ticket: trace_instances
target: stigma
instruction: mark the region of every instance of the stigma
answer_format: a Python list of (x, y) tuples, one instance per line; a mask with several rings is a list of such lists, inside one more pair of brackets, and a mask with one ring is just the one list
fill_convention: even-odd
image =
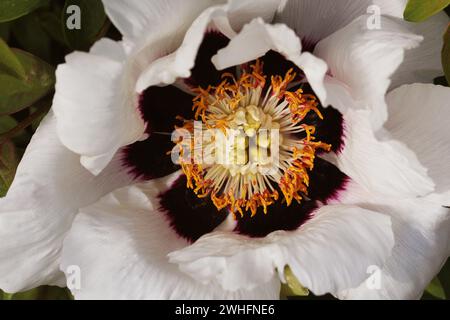
[(309, 173), (314, 167), (314, 161), (318, 150), (330, 151), (331, 145), (316, 141), (314, 126), (305, 122), (307, 114), (314, 111), (320, 119), (324, 118), (318, 109), (319, 103), (314, 95), (304, 93), (302, 89), (290, 90), (295, 84), (296, 75), (291, 68), (285, 75), (272, 76), (269, 80), (264, 74), (262, 62), (257, 61), (237, 78), (227, 73), (222, 74), (222, 81), (219, 85), (196, 89), (197, 95), (193, 100), (194, 119), (183, 119), (183, 126), (177, 128), (189, 133), (176, 140), (176, 145), (172, 152), (179, 156), (179, 163), (187, 179), (187, 188), (192, 189), (199, 198), (210, 197), (218, 210), (228, 208), (231, 213), (243, 215), (248, 211), (253, 217), (261, 207), (264, 213), (268, 212), (270, 206), (280, 200), (288, 207), (295, 201), (300, 202), (308, 195)]

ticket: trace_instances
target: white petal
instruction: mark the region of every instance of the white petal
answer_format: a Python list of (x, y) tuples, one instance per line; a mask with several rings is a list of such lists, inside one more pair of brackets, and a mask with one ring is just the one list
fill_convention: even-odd
[(371, 0), (381, 8), (381, 14), (396, 17), (398, 22), (415, 34), (420, 35), (424, 38), (419, 47), (406, 51), (404, 60), (400, 67), (393, 75), (392, 80), (391, 88), (395, 88), (403, 84), (419, 83), (430, 83), (435, 78), (442, 75), (441, 52), (443, 45), (443, 33), (447, 28), (450, 20), (447, 14), (443, 12), (437, 14), (427, 20), (420, 23), (408, 22), (404, 20), (403, 14), (408, 0)]
[(94, 55), (106, 57), (112, 60), (119, 62), (123, 62), (127, 57), (127, 46), (122, 43), (114, 41), (108, 38), (102, 38), (94, 44), (90, 50), (90, 53)]
[(82, 155), (83, 163), (92, 173), (97, 174), (102, 171), (120, 148), (139, 140), (146, 128), (138, 110), (138, 97), (129, 82), (133, 83), (124, 60), (116, 60), (125, 55), (123, 46), (119, 43), (104, 40), (94, 46), (92, 53), (75, 52), (66, 57), (66, 63), (59, 66), (56, 72), (56, 91), (53, 103), (53, 108), (58, 121), (58, 134), (63, 144), (74, 152)]
[(403, 84), (420, 83), (429, 83), (435, 78), (442, 75), (441, 52), (443, 45), (443, 33), (447, 28), (450, 20), (447, 14), (443, 12), (437, 14), (427, 20), (420, 23), (408, 22), (403, 19), (403, 13), (406, 6), (407, 0), (380, 0), (383, 2), (387, 2), (391, 3), (389, 10), (384, 3), (382, 6), (382, 14), (391, 15), (399, 19), (399, 22), (415, 34), (422, 35), (424, 39), (420, 46), (406, 52), (404, 61), (396, 72), (392, 78), (392, 83), (391, 88), (395, 88)]
[(212, 60), (216, 67), (220, 70), (247, 62), (263, 56), (270, 50), (275, 50), (288, 56), (299, 55), (301, 52), (301, 45), (300, 41), (293, 31), (289, 29), (286, 25), (280, 24), (273, 25), (267, 24), (260, 18), (256, 18), (245, 26), (239, 34), (231, 40), (228, 46), (220, 50), (217, 55), (213, 56)]
[(243, 24), (255, 17), (261, 16), (267, 19), (271, 19), (275, 12), (281, 0), (265, 0), (256, 4), (255, 0), (236, 1), (232, 0), (226, 5), (214, 6), (203, 11), (188, 30), (180, 47), (174, 52), (155, 61), (148, 66), (140, 77), (136, 86), (136, 91), (141, 92), (150, 86), (157, 85), (174, 83), (177, 78), (186, 78), (190, 76), (190, 71), (194, 66), (196, 55), (204, 36), (206, 30), (214, 21), (214, 26), (229, 36), (234, 36), (236, 32), (230, 28), (234, 27), (237, 31), (241, 28)]
[(96, 201), (106, 193), (129, 183), (131, 179), (120, 171), (119, 161), (114, 160), (102, 174), (96, 177), (81, 166), (79, 160), (79, 156), (66, 149), (60, 142), (56, 133), (56, 121), (51, 112), (43, 121), (33, 138), (18, 168), (15, 179), (6, 197), (0, 200), (0, 288), (8, 292), (17, 292), (45, 284), (54, 284), (61, 276), (58, 265), (63, 238), (71, 226), (73, 218), (79, 208), (87, 205)]
[(156, 34), (163, 31), (172, 30), (178, 33), (182, 28), (186, 29), (201, 11), (211, 5), (225, 1), (209, 0), (198, 0), (194, 1), (176, 0), (102, 0), (108, 16), (114, 24), (125, 37), (134, 41), (138, 41), (149, 34)]
[[(388, 121), (385, 125), (385, 127), (395, 139), (405, 143), (410, 149), (414, 151), (420, 161), (428, 170), (428, 175), (432, 178), (436, 185), (436, 193), (444, 193), (450, 191), (450, 127), (447, 120), (450, 119), (450, 88), (428, 84), (415, 84), (413, 85), (406, 85), (395, 90), (389, 94), (387, 98), (389, 115)], [(450, 204), (450, 200), (447, 200), (447, 204)]]
[(273, 25), (267, 24), (261, 19), (257, 18), (245, 26), (239, 34), (231, 40), (228, 46), (218, 51), (212, 60), (217, 69), (221, 70), (236, 65), (248, 62), (264, 55), (270, 50), (277, 51), (304, 71), (311, 85), (322, 102), (326, 99), (326, 93), (322, 83), (327, 69), (326, 63), (308, 53), (301, 53), (301, 42), (293, 30), (282, 24), (277, 24)]
[(380, 8), (383, 15), (392, 15), (397, 16), (403, 14), (404, 0), (336, 0), (332, 1), (326, 0), (288, 0), (286, 4), (274, 20), (286, 23), (290, 28), (294, 29), (301, 38), (316, 43), (329, 35), (342, 28), (361, 15), (372, 12), (369, 6), (374, 5)]
[(313, 89), (316, 95), (322, 103), (327, 100), (327, 92), (324, 86), (324, 79), (328, 69), (326, 62), (310, 53), (305, 52), (299, 56), (301, 57), (291, 59), (295, 64), (303, 70), (309, 83)]
[(181, 249), (189, 244), (171, 229), (163, 213), (158, 211), (158, 204), (154, 198), (158, 193), (168, 187), (173, 177), (152, 182), (146, 185), (125, 188), (107, 196), (98, 203), (83, 210), (76, 220), (72, 229), (64, 243), (62, 263), (62, 270), (67, 271), (70, 266), (79, 266), (82, 287), (71, 289), (77, 299), (276, 299), (279, 295), (280, 284), (275, 277), (271, 282), (250, 291), (227, 292), (217, 285), (211, 284), (203, 285), (179, 271), (177, 265), (169, 262), (167, 254), (173, 250)]
[(337, 165), (341, 171), (363, 186), (374, 192), (389, 195), (403, 197), (411, 197), (428, 194), (434, 190), (434, 182), (428, 177), (426, 168), (419, 162), (416, 155), (401, 142), (394, 140), (390, 140), (380, 141), (375, 135), (371, 127), (370, 120), (370, 112), (365, 110), (355, 110), (349, 109), (344, 115), (344, 145), (341, 151), (337, 155)]
[[(105, 8), (111, 19), (125, 36), (124, 43), (104, 42), (94, 45), (90, 54), (74, 53), (67, 58), (67, 63), (58, 67), (56, 91), (54, 103), (58, 121), (59, 132), (62, 142), (71, 150), (82, 155), (82, 164), (95, 174), (100, 173), (105, 167), (119, 148), (133, 143), (141, 139), (145, 129), (145, 124), (137, 109), (139, 96), (135, 89), (137, 80), (144, 69), (158, 58), (176, 49), (179, 45), (184, 33), (199, 13), (210, 5), (222, 1), (204, 0), (192, 2), (175, 0), (167, 1), (128, 1), (104, 0)], [(117, 59), (126, 50), (125, 58)]]
[(424, 290), (438, 272), (449, 255), (450, 217), (450, 210), (427, 200), (423, 198), (413, 199), (401, 199), (369, 193), (353, 182), (346, 185), (346, 191), (341, 193), (339, 197), (339, 203), (347, 203), (382, 212), (391, 216), (395, 241), (395, 245), (391, 255), (382, 268), (370, 278), (355, 289), (343, 291), (339, 296), (348, 299), (416, 299), (420, 298)]
[(350, 93), (350, 89), (348, 85), (337, 79), (328, 75), (324, 78), (324, 87), (326, 91), (327, 99), (326, 104), (330, 105), (344, 114), (350, 109), (356, 110), (359, 109), (365, 109), (366, 105), (357, 104), (354, 100)]
[(199, 16), (188, 30), (180, 47), (174, 52), (155, 61), (148, 66), (138, 80), (136, 89), (139, 93), (151, 86), (162, 84), (170, 84), (175, 82), (177, 78), (186, 78), (190, 76), (190, 71), (194, 66), (195, 59), (199, 48), (203, 39), (204, 34), (212, 19), (222, 16), (226, 16), (226, 6), (215, 6), (207, 9)]
[[(392, 77), (391, 88), (395, 88), (402, 84), (421, 82), (429, 82), (443, 72), (440, 63), (442, 43), (442, 34), (447, 27), (450, 18), (444, 13), (440, 13), (421, 23), (410, 23), (403, 20), (403, 13), (408, 0), (336, 0), (332, 1), (326, 0), (289, 0), (284, 8), (276, 17), (275, 21), (283, 22), (296, 31), (302, 40), (316, 43), (342, 28), (361, 15), (368, 13), (372, 17), (379, 13), (397, 18), (397, 22), (415, 34), (422, 35), (424, 40), (419, 47), (406, 52), (404, 61)], [(383, 23), (380, 28), (384, 29)]]
[(382, 265), (390, 253), (393, 243), (390, 221), (385, 215), (353, 206), (342, 206), (336, 205), (321, 207), (311, 220), (294, 232), (277, 231), (261, 239), (253, 239), (243, 236), (217, 232), (204, 236), (190, 247), (170, 254), (171, 261), (179, 263), (182, 270), (203, 283), (218, 282), (226, 289), (235, 290), (242, 288), (252, 289), (265, 281), (271, 281), (277, 269), (282, 280), (284, 267), (288, 264), (300, 282), (316, 294), (335, 293), (360, 283), (367, 277), (367, 268), (372, 265)]
[(323, 40), (318, 44), (314, 52), (319, 57), (327, 62), (332, 76), (349, 86), (351, 94), (357, 103), (373, 110), (372, 123), (375, 129), (379, 129), (387, 118), (385, 95), (391, 83), (390, 78), (403, 61), (405, 50), (416, 47), (420, 42), (422, 37), (414, 35), (391, 18), (381, 17), (382, 30), (370, 30), (367, 25), (367, 16), (361, 16), (352, 23)]
[(281, 0), (229, 0), (229, 6), (228, 15), (231, 25), (236, 31), (240, 31), (243, 26), (254, 18), (257, 17), (261, 17), (265, 21), (271, 23), (278, 9), (283, 1)]
[(366, 110), (357, 110), (362, 108), (357, 104), (350, 95), (348, 86), (334, 78), (327, 76), (324, 83), (330, 103), (344, 115), (344, 143), (336, 158), (332, 155), (327, 159), (334, 163), (342, 171), (363, 186), (373, 191), (388, 195), (407, 197), (428, 194), (434, 190), (434, 183), (427, 174), (427, 170), (418, 160), (416, 154), (403, 143), (394, 139), (382, 129), (375, 134), (371, 127), (370, 118), (372, 114)]
[(395, 88), (403, 84), (422, 83), (430, 83), (435, 78), (442, 75), (441, 53), (443, 45), (443, 35), (450, 21), (448, 16), (442, 12), (421, 23), (413, 23), (403, 22), (410, 31), (425, 38), (418, 48), (406, 51), (404, 61), (396, 72), (392, 78), (392, 83), (391, 88)]

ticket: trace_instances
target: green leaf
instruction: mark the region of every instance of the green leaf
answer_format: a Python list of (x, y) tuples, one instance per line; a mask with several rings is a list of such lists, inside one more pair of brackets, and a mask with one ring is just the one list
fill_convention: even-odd
[(440, 12), (450, 5), (450, 0), (409, 0), (404, 12), (404, 19), (411, 22), (421, 22), (436, 14)]
[(2, 38), (7, 42), (9, 41), (11, 25), (12, 24), (8, 22), (6, 23), (0, 23), (0, 38)]
[(0, 197), (4, 197), (6, 194), (14, 178), (18, 162), (14, 145), (11, 141), (7, 141), (0, 144)]
[[(103, 4), (100, 0), (66, 0), (63, 12), (63, 33), (69, 47), (75, 50), (88, 50), (91, 46), (100, 36), (105, 25), (106, 20), (106, 16)], [(74, 16), (72, 12), (67, 13), (67, 8), (74, 5), (79, 7), (81, 15), (80, 20), (81, 24), (80, 29), (68, 29), (67, 22)]]
[(426, 289), (426, 292), (437, 298), (445, 300), (446, 298), (446, 296), (442, 285), (440, 281), (437, 277), (435, 277)]
[(9, 116), (4, 116), (0, 117), (0, 135), (1, 135), (7, 132), (16, 127), (18, 123), (17, 122), (13, 117)]
[(49, 34), (45, 31), (42, 25), (38, 14), (34, 13), (26, 16), (15, 21), (13, 27), (12, 32), (17, 42), (20, 46), (20, 48), (46, 61), (51, 61), (51, 38)]
[(53, 67), (36, 57), (23, 51), (17, 49), (13, 49), (14, 52), (26, 71), (26, 75), (25, 80), (22, 81), (5, 73), (0, 73), (0, 115), (6, 115), (15, 113), (25, 108), (29, 107), (34, 103), (42, 98), (51, 90), (52, 90), (55, 82), (54, 69)]
[(25, 70), (23, 66), (17, 57), (9, 47), (4, 40), (0, 38), (0, 66), (1, 66), (5, 69), (10, 71), (15, 75), (22, 79), (25, 79), (26, 73), (25, 75)]
[(34, 289), (21, 293), (13, 294), (3, 293), (3, 299), (1, 299), (1, 291), (0, 294), (0, 300), (72, 300), (73, 298), (70, 292), (67, 288), (62, 288), (50, 286), (44, 286)]
[(285, 287), (283, 288), (282, 289), (282, 295), (289, 296), (308, 296), (309, 294), (309, 290), (301, 285), (301, 284), (295, 276), (289, 266), (286, 266), (284, 272), (285, 277), (287, 282)]
[[(1, 116), (0, 119), (0, 145), (3, 138), (1, 138), (2, 135), (9, 132), (11, 130), (16, 128), (19, 124), (16, 119), (10, 116)], [(26, 130), (20, 130), (13, 134), (9, 137), (13, 143), (17, 146), (26, 146), (28, 143), (31, 137), (30, 136)]]
[(50, 36), (52, 39), (65, 46), (66, 45), (66, 41), (64, 37), (63, 31), (61, 27), (61, 15), (57, 15), (56, 13), (50, 12), (45, 12), (41, 14), (40, 15), (40, 21), (43, 28)]
[(0, 22), (11, 21), (21, 17), (31, 12), (40, 7), (48, 4), (48, 0), (0, 0)]
[(444, 71), (447, 81), (447, 83), (450, 83), (450, 24), (444, 36), (444, 44), (442, 52), (442, 63)]

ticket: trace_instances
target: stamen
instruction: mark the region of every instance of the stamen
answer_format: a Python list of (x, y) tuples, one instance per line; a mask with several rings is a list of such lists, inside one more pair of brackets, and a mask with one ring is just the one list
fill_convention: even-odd
[[(320, 119), (324, 119), (318, 108), (319, 103), (314, 95), (304, 94), (303, 90), (289, 91), (289, 86), (296, 76), (292, 69), (283, 76), (271, 76), (269, 89), (264, 90), (267, 81), (263, 71), (263, 65), (259, 60), (250, 67), (251, 72), (244, 71), (238, 80), (231, 74), (225, 72), (222, 76), (222, 82), (216, 87), (196, 88), (197, 95), (193, 100), (193, 111), (195, 111), (195, 120), (201, 120), (202, 136), (206, 136), (209, 130), (216, 129), (220, 134), (216, 134), (208, 141), (204, 141), (200, 151), (202, 159), (213, 158), (212, 162), (203, 161), (199, 163), (195, 157), (181, 161), (181, 166), (187, 178), (187, 187), (191, 189), (201, 198), (209, 196), (218, 210), (228, 208), (234, 215), (250, 211), (253, 217), (260, 206), (266, 214), (269, 207), (277, 201), (281, 201), (279, 192), (281, 192), (287, 206), (291, 205), (294, 200), (300, 202), (308, 195), (309, 179), (309, 171), (313, 170), (317, 150), (329, 151), (332, 146), (316, 140), (314, 136), (316, 128), (304, 121), (309, 112), (315, 112)], [(198, 149), (193, 139), (186, 141), (180, 140), (175, 143), (180, 156), (187, 154), (194, 154)], [(192, 121), (184, 121), (182, 128), (192, 133), (195, 127)], [(277, 145), (278, 161), (266, 156)], [(272, 136), (266, 133), (279, 129), (279, 141), (275, 141)], [(299, 138), (298, 133), (303, 133), (304, 138)], [(222, 159), (232, 160), (227, 162)]]

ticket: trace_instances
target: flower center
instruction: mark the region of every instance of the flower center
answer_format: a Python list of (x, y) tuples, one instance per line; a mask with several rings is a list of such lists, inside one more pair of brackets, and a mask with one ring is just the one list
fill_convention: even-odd
[(177, 140), (173, 152), (179, 155), (179, 163), (187, 177), (187, 187), (193, 190), (199, 198), (210, 197), (215, 206), (220, 210), (228, 207), (231, 212), (243, 214), (250, 210), (253, 217), (261, 206), (266, 214), (268, 207), (277, 201), (284, 201), (288, 207), (294, 199), (299, 202), (308, 194), (309, 179), (308, 171), (313, 169), (316, 151), (320, 149), (329, 151), (332, 146), (315, 140), (315, 127), (304, 122), (306, 115), (310, 112), (315, 112), (322, 120), (323, 118), (317, 107), (318, 103), (314, 95), (306, 94), (300, 89), (293, 91), (288, 90), (296, 76), (291, 69), (283, 76), (273, 76), (267, 89), (261, 63), (258, 61), (250, 67), (251, 72), (243, 71), (239, 79), (228, 73), (223, 74), (221, 84), (215, 87), (210, 86), (206, 89), (198, 88), (198, 94), (194, 100), (195, 120), (183, 120), (185, 124), (181, 128), (187, 133)]
[[(227, 128), (225, 132), (221, 131), (214, 132), (214, 155), (216, 158), (216, 163), (220, 163), (224, 169), (228, 169), (231, 176), (261, 173), (268, 166), (273, 165), (273, 159), (271, 159), (271, 150), (273, 146), (273, 132), (277, 133), (280, 127), (279, 123), (274, 122), (270, 114), (266, 114), (262, 109), (254, 105), (250, 105), (245, 107), (240, 107), (228, 116)], [(275, 139), (280, 137), (275, 135)]]

